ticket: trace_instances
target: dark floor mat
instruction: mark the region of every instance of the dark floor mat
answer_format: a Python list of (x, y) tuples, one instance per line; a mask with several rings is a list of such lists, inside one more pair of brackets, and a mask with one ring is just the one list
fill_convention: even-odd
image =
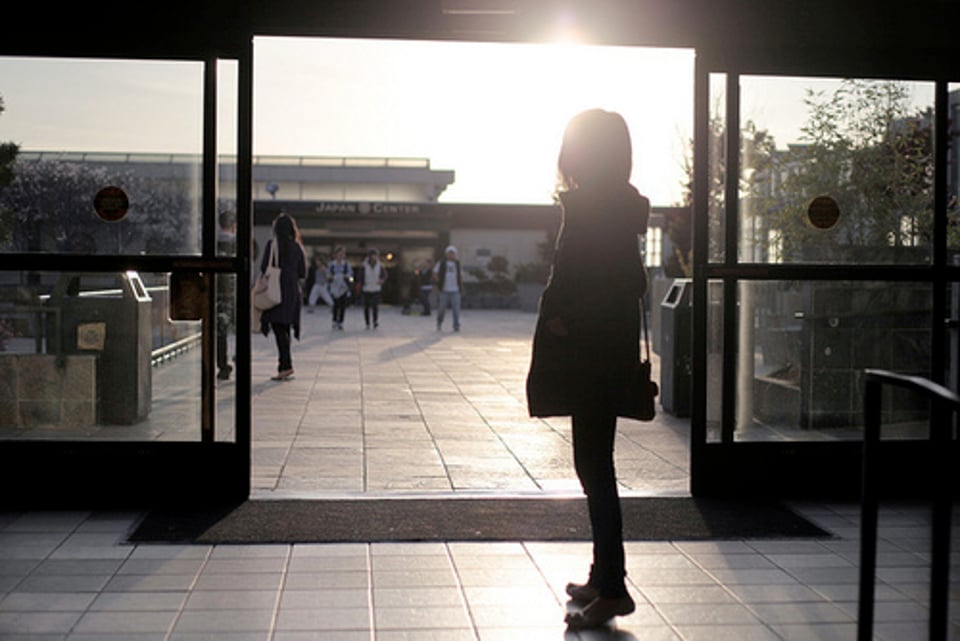
[[(235, 506), (196, 510), (155, 510), (148, 513), (131, 534), (128, 542), (231, 544), (416, 541), (579, 541), (591, 539), (585, 501), (580, 498), (536, 498), (289, 500), (250, 500)], [(778, 502), (741, 502), (711, 499), (630, 497), (622, 499), (625, 540), (690, 540), (815, 537), (828, 538), (833, 536)]]

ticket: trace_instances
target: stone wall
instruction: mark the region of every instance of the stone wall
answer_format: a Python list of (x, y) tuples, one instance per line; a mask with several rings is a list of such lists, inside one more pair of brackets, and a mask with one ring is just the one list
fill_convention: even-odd
[(28, 428), (39, 427), (87, 427), (96, 424), (97, 412), (96, 357), (92, 355), (71, 355), (59, 357), (45, 354), (0, 354), (0, 426), (7, 428), (14, 427)]

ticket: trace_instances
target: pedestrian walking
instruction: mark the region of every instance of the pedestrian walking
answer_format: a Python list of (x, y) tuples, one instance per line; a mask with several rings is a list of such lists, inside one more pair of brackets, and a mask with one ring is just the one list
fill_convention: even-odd
[(327, 280), (326, 276), (327, 272), (327, 266), (319, 255), (315, 255), (312, 260), (308, 271), (305, 289), (308, 293), (307, 302), (307, 309), (308, 313), (313, 313), (316, 307), (318, 300), (323, 300), (325, 304), (332, 307), (333, 301), (329, 292)]
[(349, 304), (354, 276), (353, 269), (347, 260), (345, 247), (337, 246), (334, 251), (334, 259), (328, 264), (327, 277), (329, 292), (333, 302), (332, 307), (332, 328), (336, 330), (343, 330), (343, 325), (346, 309)]
[(275, 245), (280, 269), (281, 295), (281, 302), (273, 307), (263, 310), (260, 317), (261, 330), (265, 337), (272, 331), (274, 335), (278, 352), (278, 373), (271, 379), (279, 381), (289, 379), (294, 373), (291, 351), (291, 335), (298, 340), (300, 339), (300, 317), (302, 305), (302, 293), (300, 282), (306, 276), (306, 261), (299, 231), (293, 218), (285, 213), (280, 213), (273, 222), (273, 236), (264, 248), (260, 272), (265, 274)]
[(567, 584), (566, 591), (578, 609), (567, 614), (566, 621), (572, 629), (596, 627), (634, 611), (635, 605), (627, 590), (621, 509), (614, 464), (614, 444), (619, 405), (628, 392), (627, 385), (639, 359), (639, 301), (647, 286), (640, 248), (650, 211), (649, 201), (629, 183), (632, 165), (632, 148), (627, 124), (618, 113), (591, 109), (572, 118), (565, 131), (558, 162), (562, 219), (550, 278), (541, 298), (527, 383), (528, 406), (531, 417), (571, 416), (574, 466), (586, 497), (592, 531), (593, 559), (587, 582)]
[(387, 271), (379, 259), (379, 253), (377, 249), (371, 248), (368, 252), (367, 258), (357, 272), (363, 305), (363, 310), (366, 329), (371, 329), (371, 323), (375, 330), (379, 325), (379, 307), (382, 287), (388, 276)]
[(446, 248), (444, 257), (434, 266), (433, 277), (438, 289), (438, 305), (436, 325), (439, 332), (441, 330), (447, 307), (451, 309), (452, 313), (453, 331), (460, 332), (461, 293), (463, 287), (462, 280), (462, 271), (457, 249), (451, 245)]
[(431, 316), (431, 304), (430, 300), (432, 293), (434, 284), (433, 279), (433, 272), (434, 262), (432, 258), (428, 258), (423, 266), (418, 270), (417, 274), (419, 289), (419, 300), (421, 307), (423, 316)]

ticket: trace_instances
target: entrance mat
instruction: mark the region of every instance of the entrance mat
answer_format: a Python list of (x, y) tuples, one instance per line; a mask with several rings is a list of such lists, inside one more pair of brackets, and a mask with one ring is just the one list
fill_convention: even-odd
[[(148, 513), (127, 539), (132, 543), (262, 544), (285, 543), (453, 541), (590, 541), (590, 527), (584, 498), (535, 498), (522, 498), (291, 500), (250, 500), (234, 506), (200, 510), (156, 510)], [(681, 497), (631, 497), (622, 499), (625, 540), (690, 540), (815, 537), (832, 539), (832, 535), (778, 502), (753, 502)]]

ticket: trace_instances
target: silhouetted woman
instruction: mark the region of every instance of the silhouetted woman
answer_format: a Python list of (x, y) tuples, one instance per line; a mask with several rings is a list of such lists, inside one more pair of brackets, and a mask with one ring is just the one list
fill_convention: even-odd
[(305, 277), (306, 269), (305, 255), (301, 244), (299, 231), (293, 218), (281, 212), (273, 222), (273, 236), (264, 249), (261, 265), (261, 273), (265, 272), (270, 259), (272, 242), (276, 242), (278, 250), (278, 262), (281, 269), (281, 303), (260, 313), (261, 330), (266, 337), (271, 329), (274, 334), (278, 351), (278, 374), (272, 380), (285, 380), (294, 374), (291, 352), (291, 333), (298, 341), (300, 337), (300, 319), (303, 295), (300, 286), (300, 280)]
[(565, 132), (558, 162), (563, 216), (550, 278), (541, 299), (527, 384), (528, 406), (531, 417), (571, 416), (574, 466), (586, 497), (593, 537), (593, 561), (587, 582), (567, 584), (566, 591), (577, 608), (565, 617), (570, 628), (597, 627), (614, 617), (631, 613), (636, 606), (627, 591), (621, 510), (614, 464), (614, 445), (618, 407), (627, 390), (626, 384), (639, 359), (639, 299), (646, 291), (646, 277), (640, 250), (649, 215), (649, 201), (628, 182), (632, 166), (632, 148), (627, 126), (620, 114), (591, 109), (572, 118)]

